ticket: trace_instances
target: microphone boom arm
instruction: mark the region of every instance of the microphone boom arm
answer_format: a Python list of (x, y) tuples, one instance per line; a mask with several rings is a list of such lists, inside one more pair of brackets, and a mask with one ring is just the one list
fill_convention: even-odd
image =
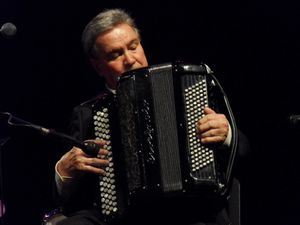
[(87, 154), (91, 156), (96, 157), (98, 154), (100, 147), (101, 146), (92, 141), (86, 141), (82, 142), (78, 140), (71, 136), (64, 133), (55, 131), (54, 129), (50, 129), (37, 125), (31, 123), (19, 118), (13, 116), (11, 113), (7, 112), (0, 112), (2, 115), (6, 115), (9, 117), (7, 121), (9, 125), (14, 126), (27, 127), (32, 128), (39, 131), (42, 134), (46, 136), (52, 136), (57, 138), (63, 141), (71, 144), (81, 149)]

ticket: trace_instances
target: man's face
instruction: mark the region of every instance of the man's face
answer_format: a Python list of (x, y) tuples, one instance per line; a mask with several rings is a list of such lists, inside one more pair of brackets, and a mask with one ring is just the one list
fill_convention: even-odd
[(99, 55), (98, 59), (91, 59), (93, 65), (96, 70), (100, 76), (104, 77), (108, 86), (115, 90), (117, 82), (117, 78), (123, 73), (127, 71), (139, 68), (148, 66), (148, 64), (144, 51), (137, 33), (127, 24), (121, 24), (99, 36), (98, 37), (95, 42), (98, 48)]

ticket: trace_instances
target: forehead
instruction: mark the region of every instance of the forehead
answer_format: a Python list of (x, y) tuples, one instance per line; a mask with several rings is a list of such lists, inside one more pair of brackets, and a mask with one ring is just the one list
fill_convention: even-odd
[(105, 32), (97, 37), (95, 43), (99, 50), (102, 50), (106, 52), (113, 49), (122, 47), (122, 46), (126, 45), (135, 40), (139, 40), (138, 34), (137, 33), (132, 27), (127, 24), (119, 24), (112, 29)]

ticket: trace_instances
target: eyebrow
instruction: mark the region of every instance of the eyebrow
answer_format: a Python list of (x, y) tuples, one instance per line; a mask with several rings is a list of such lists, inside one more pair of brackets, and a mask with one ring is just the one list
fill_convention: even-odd
[[(127, 47), (135, 43), (139, 43), (140, 42), (139, 38), (136, 38), (132, 40), (126, 44)], [(112, 54), (116, 52), (120, 51), (121, 48), (117, 47), (115, 48), (114, 48), (104, 54)]]
[(140, 42), (139, 38), (136, 38), (132, 40), (126, 45), (130, 45), (136, 42), (138, 42), (136, 43)]

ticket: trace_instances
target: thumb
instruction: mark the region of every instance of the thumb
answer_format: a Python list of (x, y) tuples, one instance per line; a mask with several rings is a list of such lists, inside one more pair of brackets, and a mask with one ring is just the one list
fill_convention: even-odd
[(204, 112), (207, 116), (207, 114), (216, 114), (216, 112), (212, 109), (208, 107), (206, 107), (204, 108)]

